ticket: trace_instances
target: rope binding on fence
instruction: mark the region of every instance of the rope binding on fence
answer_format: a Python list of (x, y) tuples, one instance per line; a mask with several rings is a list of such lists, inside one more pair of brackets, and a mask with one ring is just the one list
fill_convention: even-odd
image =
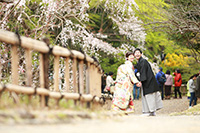
[(50, 43), (49, 38), (46, 37), (41, 40), (44, 42), (45, 42), (49, 49), (48, 55), (49, 53), (49, 55), (52, 54), (54, 46), (50, 46)]
[(59, 101), (63, 99), (64, 97), (63, 93), (62, 95), (61, 93), (61, 98), (60, 96)]
[(33, 95), (37, 95), (37, 87), (34, 87), (34, 91)]
[(18, 44), (17, 45), (21, 46), (21, 38), (18, 30), (17, 28), (15, 33), (18, 39)]
[(78, 100), (81, 101), (82, 95), (83, 94), (79, 93), (79, 97)]

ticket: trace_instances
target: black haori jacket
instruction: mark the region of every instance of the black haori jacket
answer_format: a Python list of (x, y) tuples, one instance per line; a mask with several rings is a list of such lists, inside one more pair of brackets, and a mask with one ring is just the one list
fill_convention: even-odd
[(154, 92), (160, 91), (158, 84), (155, 78), (155, 76), (149, 63), (147, 60), (141, 57), (135, 67), (140, 73), (140, 81), (142, 82), (143, 92), (144, 95), (150, 94)]

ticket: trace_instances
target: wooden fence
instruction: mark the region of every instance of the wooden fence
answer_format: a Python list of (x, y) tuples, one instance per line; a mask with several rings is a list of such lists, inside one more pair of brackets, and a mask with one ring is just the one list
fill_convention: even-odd
[[(102, 73), (101, 68), (95, 59), (79, 51), (71, 50), (58, 46), (50, 47), (47, 39), (40, 41), (29, 38), (23, 36), (19, 36), (19, 34), (7, 31), (0, 30), (0, 41), (4, 44), (12, 45), (10, 50), (11, 54), (11, 83), (1, 84), (0, 87), (0, 96), (3, 91), (9, 91), (12, 95), (16, 102), (19, 102), (18, 97), (19, 93), (25, 94), (31, 96), (36, 94), (41, 96), (41, 106), (43, 107), (48, 104), (48, 99), (51, 98), (56, 99), (58, 105), (60, 99), (67, 99), (78, 100), (84, 102), (89, 102), (102, 103), (104, 99), (101, 99), (101, 75)], [(32, 59), (32, 52), (39, 52), (39, 80), (40, 86), (34, 88), (32, 84), (33, 78), (33, 73), (32, 68), (34, 63)], [(19, 74), (18, 70), (19, 66), (19, 48), (24, 49), (25, 67), (25, 85), (19, 85)], [(65, 70), (64, 71), (64, 87), (65, 92), (60, 92), (59, 86), (60, 82), (60, 58), (64, 59)], [(54, 63), (53, 64), (53, 90), (49, 90), (49, 73), (50, 55), (53, 56)], [(3, 65), (0, 62), (0, 71)], [(71, 70), (73, 72), (70, 74)]]

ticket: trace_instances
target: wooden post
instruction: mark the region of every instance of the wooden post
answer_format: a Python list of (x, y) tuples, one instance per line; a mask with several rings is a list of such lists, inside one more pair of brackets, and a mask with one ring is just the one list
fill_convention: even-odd
[(98, 83), (97, 85), (98, 80), (97, 73), (97, 69), (95, 65), (94, 66), (94, 73), (93, 78), (94, 76), (95, 81), (93, 85), (93, 95), (96, 95), (97, 97), (97, 91), (98, 93), (97, 87)]
[(58, 92), (59, 90), (59, 59), (60, 57), (59, 56), (55, 56), (54, 61), (54, 91)]
[[(100, 88), (98, 91), (99, 86), (98, 88), (99, 83), (98, 85), (99, 81), (98, 73), (98, 69), (96, 65), (97, 64), (93, 64), (93, 78), (95, 79), (95, 83), (94, 81), (92, 85), (92, 90), (93, 94), (91, 95), (100, 97), (99, 93), (98, 92), (102, 90)], [(98, 109), (99, 107), (99, 103), (94, 101), (93, 100), (92, 107), (94, 109)]]
[(95, 77), (96, 81), (94, 85), (94, 88), (95, 94), (93, 94), (99, 97), (101, 97), (101, 78), (100, 74), (99, 69), (96, 65), (94, 70), (95, 72)]
[(90, 64), (91, 63), (87, 62), (86, 76), (86, 94), (89, 94), (90, 92)]
[(44, 75), (44, 56), (41, 52), (40, 55), (40, 86), (41, 88), (45, 88)]
[(79, 93), (83, 94), (84, 92), (84, 72), (83, 74), (84, 61), (82, 60), (80, 61), (79, 62)]
[(88, 71), (90, 71), (89, 75), (90, 73), (89, 78), (90, 83), (89, 86), (89, 90), (91, 95), (94, 95), (93, 88), (94, 90), (94, 82), (95, 84), (94, 78), (95, 80), (94, 73), (94, 64), (91, 64), (90, 66), (90, 70)]
[[(100, 97), (101, 97), (101, 84), (102, 80), (101, 82), (101, 76), (102, 74), (100, 70), (98, 70), (98, 92), (97, 96)], [(98, 67), (98, 69), (99, 69), (99, 68)]]
[[(90, 64), (91, 63), (87, 62), (86, 76), (86, 94), (90, 94)], [(87, 102), (87, 108), (90, 108), (91, 106), (90, 102)]]
[[(30, 49), (25, 49), (25, 53), (26, 67), (26, 72), (25, 70), (26, 74), (26, 86), (29, 86), (29, 88), (32, 84), (32, 53)], [(28, 95), (29, 103), (30, 104), (31, 103), (32, 95)]]
[(67, 92), (70, 92), (70, 85), (69, 78), (70, 80), (69, 71), (69, 58), (66, 58), (65, 63), (65, 85)]
[(72, 69), (73, 73), (73, 87), (74, 93), (78, 92), (77, 89), (77, 79), (76, 81), (77, 76), (76, 78), (77, 72), (77, 59), (75, 58), (73, 58), (73, 65)]
[[(96, 78), (95, 80), (94, 69), (94, 64), (90, 64), (90, 68), (89, 73), (90, 71), (89, 76), (89, 80), (90, 84), (89, 85), (89, 91), (92, 96), (94, 96), (95, 92), (94, 91), (94, 85), (96, 81), (95, 82)], [(90, 102), (90, 108), (93, 108), (94, 105), (93, 102)]]
[(26, 85), (30, 87), (32, 84), (32, 53), (30, 49), (26, 49), (25, 52), (26, 66)]
[[(11, 63), (12, 61), (11, 66), (12, 80), (12, 84), (18, 85), (19, 78), (18, 71), (18, 65), (19, 59), (17, 50), (17, 46), (12, 46), (11, 49), (12, 52), (11, 53), (12, 58), (11, 59)], [(20, 101), (19, 98), (15, 92), (11, 92), (11, 94), (17, 104), (19, 104)]]
[[(84, 67), (84, 62), (85, 61), (81, 60), (79, 62), (79, 93), (82, 94), (84, 93), (84, 75), (83, 71)], [(80, 100), (80, 106), (83, 107), (84, 103), (85, 102), (81, 102)]]
[[(40, 54), (40, 86), (41, 88), (45, 88), (45, 82), (44, 79), (45, 81), (44, 73), (45, 75), (44, 66), (44, 56), (41, 52)], [(41, 100), (41, 107), (45, 107), (45, 96), (43, 95), (42, 94), (40, 98)]]
[[(48, 74), (49, 70), (49, 58), (50, 54), (49, 52), (47, 53), (41, 53), (40, 56), (40, 87), (49, 90), (49, 72)], [(41, 95), (41, 107), (49, 106), (48, 105), (48, 98), (50, 97), (43, 95)], [(48, 47), (50, 43), (49, 44), (49, 39), (47, 38), (43, 38), (43, 40)], [(50, 51), (50, 48), (47, 49)]]
[(19, 59), (17, 50), (17, 46), (12, 46), (11, 51), (12, 51), (11, 54), (12, 57), (11, 60), (12, 63), (11, 64), (12, 70), (11, 68), (12, 78), (12, 83), (16, 85), (18, 85), (19, 77), (18, 70), (19, 66), (18, 65)]

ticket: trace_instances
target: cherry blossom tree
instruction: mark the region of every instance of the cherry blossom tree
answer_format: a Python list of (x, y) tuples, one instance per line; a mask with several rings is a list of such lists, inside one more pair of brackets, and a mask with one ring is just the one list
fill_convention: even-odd
[[(106, 12), (113, 25), (110, 30), (115, 30), (118, 35), (125, 37), (131, 41), (128, 43), (120, 42), (119, 47), (114, 47), (113, 44), (106, 40), (108, 37), (108, 35), (100, 30), (97, 32), (93, 32), (93, 30), (88, 27), (88, 22), (90, 22), (90, 18), (88, 12), (91, 6), (91, 3), (95, 3), (97, 0), (8, 0), (0, 1), (0, 28), (5, 30), (14, 31), (18, 30), (20, 34), (29, 37), (39, 40), (42, 40), (43, 37), (49, 37), (52, 45), (57, 45), (71, 49), (72, 48), (81, 48), (86, 54), (93, 55), (98, 58), (101, 56), (99, 50), (107, 54), (118, 55), (118, 53), (124, 53), (130, 50), (134, 50), (136, 46), (144, 49), (145, 36), (146, 36), (145, 30), (142, 26), (143, 22), (136, 17), (133, 8), (139, 10), (137, 5), (134, 0), (101, 0), (97, 1), (102, 5), (104, 12)], [(38, 54), (34, 52), (33, 59), (36, 61), (38, 57)], [(1, 47), (1, 51), (5, 51), (6, 47)], [(3, 56), (9, 56), (8, 53), (3, 53), (8, 55), (1, 55)], [(134, 42), (138, 44), (134, 46)], [(38, 68), (36, 63), (36, 68)]]
[[(2, 29), (10, 30), (19, 29), (23, 29), (22, 33), (27, 36), (33, 37), (36, 39), (41, 39), (45, 35), (51, 36), (53, 41), (56, 45), (65, 46), (70, 45), (67, 43), (71, 43), (71, 45), (75, 45), (79, 44), (85, 52), (90, 52), (87, 54), (95, 53), (100, 50), (101, 50), (109, 54), (116, 54), (121, 51), (111, 46), (112, 45), (96, 37), (99, 33), (94, 34), (86, 28), (85, 22), (89, 21), (87, 10), (89, 7), (89, 2), (91, 1), (85, 0), (41, 0), (40, 2), (32, 0), (15, 0), (14, 2), (9, 4), (5, 3), (1, 3), (1, 18), (0, 25)], [(119, 29), (119, 33), (126, 36), (130, 39), (136, 41), (140, 44), (144, 44), (145, 39), (145, 35), (144, 28), (141, 27), (142, 21), (138, 20), (135, 16), (132, 5), (138, 8), (136, 3), (132, 0), (100, 0), (104, 3), (105, 11), (109, 12), (109, 16), (118, 27)], [(8, 24), (12, 21), (16, 23), (15, 28)]]

